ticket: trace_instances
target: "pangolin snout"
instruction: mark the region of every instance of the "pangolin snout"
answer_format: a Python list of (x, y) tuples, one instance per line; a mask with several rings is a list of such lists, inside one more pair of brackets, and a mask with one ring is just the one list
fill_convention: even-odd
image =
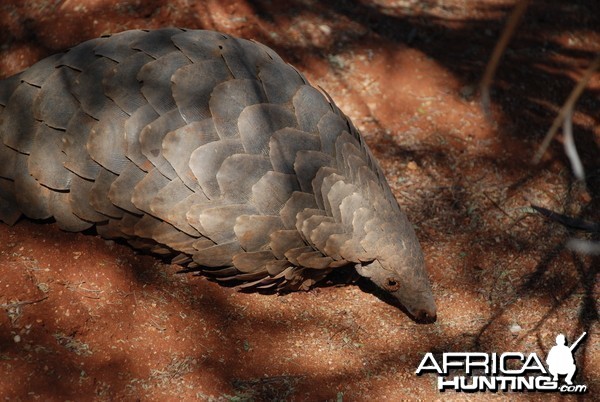
[(422, 310), (418, 310), (415, 315), (415, 320), (419, 323), (427, 324), (432, 323), (434, 323), (437, 319), (436, 309), (423, 309)]

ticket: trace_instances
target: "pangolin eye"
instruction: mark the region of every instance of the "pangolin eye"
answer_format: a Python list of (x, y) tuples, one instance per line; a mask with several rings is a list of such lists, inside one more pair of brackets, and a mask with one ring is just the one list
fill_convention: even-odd
[(391, 291), (395, 291), (399, 289), (400, 287), (400, 283), (397, 279), (393, 278), (387, 278), (385, 282), (385, 286), (386, 290)]

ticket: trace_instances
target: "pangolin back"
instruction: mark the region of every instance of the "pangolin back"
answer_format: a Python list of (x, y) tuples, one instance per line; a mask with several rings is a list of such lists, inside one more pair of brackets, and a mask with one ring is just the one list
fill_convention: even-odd
[[(248, 288), (306, 289), (337, 267), (355, 263), (361, 274), (376, 261), (384, 266), (399, 264), (405, 281), (422, 284), (430, 294), (421, 251), (412, 227), (399, 208), (382, 173), (356, 128), (328, 97), (310, 85), (304, 76), (264, 45), (215, 32), (197, 30), (165, 29), (152, 31), (132, 30), (85, 42), (64, 53), (48, 57), (23, 72), (0, 82), (0, 220), (12, 225), (22, 214), (33, 219), (53, 218), (63, 230), (80, 231), (93, 227), (105, 238), (125, 238), (132, 246), (172, 257), (173, 262), (222, 280), (236, 280)], [(432, 299), (420, 307), (429, 316), (436, 314)]]

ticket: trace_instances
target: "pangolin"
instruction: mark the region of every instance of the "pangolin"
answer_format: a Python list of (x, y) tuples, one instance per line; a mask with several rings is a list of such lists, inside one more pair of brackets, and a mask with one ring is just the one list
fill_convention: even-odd
[(156, 30), (131, 30), (84, 42), (63, 53), (47, 57), (26, 70), (0, 82), (0, 220), (12, 226), (22, 215), (34, 219), (53, 219), (65, 231), (82, 231), (93, 227), (104, 238), (122, 238), (135, 247), (170, 257), (174, 263), (224, 281), (235, 281), (240, 288), (286, 290), (307, 289), (337, 268), (352, 264), (359, 273), (396, 298), (417, 321), (434, 321), (436, 310), (421, 248), (413, 229), (397, 203), (382, 172), (359, 132), (328, 95), (312, 87), (301, 73), (263, 44), (210, 31), (168, 28)]

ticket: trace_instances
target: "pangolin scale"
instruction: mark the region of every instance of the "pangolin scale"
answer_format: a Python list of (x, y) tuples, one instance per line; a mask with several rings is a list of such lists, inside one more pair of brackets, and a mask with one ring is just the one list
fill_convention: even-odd
[(222, 281), (238, 280), (241, 288), (306, 289), (335, 269), (352, 263), (358, 272), (398, 299), (415, 319), (435, 320), (436, 310), (419, 242), (409, 221), (401, 211), (381, 171), (359, 132), (328, 96), (311, 86), (303, 75), (262, 44), (210, 31), (174, 29), (151, 30), (132, 30), (84, 42), (66, 52), (50, 56), (21, 73), (0, 82), (0, 220), (12, 226), (22, 215), (34, 219), (54, 219), (64, 231), (81, 231), (94, 227), (103, 238), (123, 238), (134, 247), (171, 257), (174, 262)]

